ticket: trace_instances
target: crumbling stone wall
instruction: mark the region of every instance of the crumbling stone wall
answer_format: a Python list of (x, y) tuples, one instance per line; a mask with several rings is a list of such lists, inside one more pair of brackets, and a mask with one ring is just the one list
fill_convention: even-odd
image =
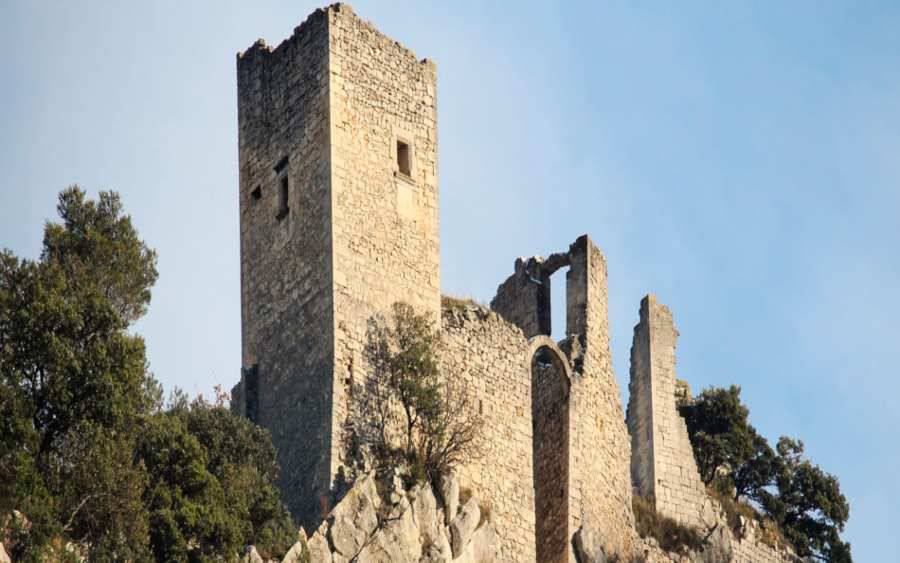
[(630, 450), (619, 388), (613, 370), (609, 345), (607, 267), (605, 257), (596, 245), (584, 234), (569, 247), (570, 267), (567, 276), (567, 341), (560, 346), (568, 353), (573, 369), (570, 414), (570, 539), (582, 525), (598, 533), (608, 553), (631, 553), (634, 521), (631, 507)]
[[(566, 252), (553, 254), (547, 259), (536, 257), (516, 260), (514, 273), (500, 285), (491, 307), (507, 320), (518, 325), (534, 342), (550, 335), (549, 277), (561, 268), (569, 267), (566, 277), (566, 339), (560, 343), (572, 373), (568, 402), (567, 493), (565, 498), (567, 518), (566, 538), (571, 538), (582, 525), (596, 529), (608, 552), (630, 553), (633, 535), (633, 516), (631, 512), (631, 488), (629, 470), (630, 451), (618, 387), (611, 365), (607, 311), (606, 263), (602, 254), (586, 235), (577, 239)], [(552, 472), (546, 475), (535, 474), (536, 482), (559, 478)], [(535, 378), (535, 385), (543, 384), (544, 378)], [(543, 499), (536, 498), (537, 507), (543, 505)], [(567, 549), (570, 560), (574, 555)], [(535, 387), (533, 393), (543, 392)]]
[(532, 379), (533, 459), (534, 475), (539, 477), (534, 481), (535, 497), (536, 541), (537, 561), (568, 562), (569, 524), (569, 443), (570, 374), (566, 359), (555, 346), (542, 345), (533, 355), (531, 369)]
[(348, 387), (367, 373), (361, 358), (367, 320), (400, 299), (438, 318), (440, 309), (437, 197), (436, 69), (356, 16), (348, 6), (336, 4), (315, 12), (274, 50), (260, 41), (238, 57), (243, 376), (235, 391), (235, 408), (271, 430), (282, 468), (280, 486), (294, 517), (313, 528), (327, 508), (327, 496), (343, 454), (342, 433), (348, 409)]
[(658, 303), (654, 295), (648, 295), (641, 302), (639, 323), (635, 326), (632, 353), (630, 392), (627, 422), (632, 439), (632, 475), (635, 486), (642, 496), (654, 498), (658, 512), (690, 525), (700, 525), (703, 520), (703, 510), (708, 510), (709, 502), (697, 469), (685, 422), (677, 410), (676, 399), (675, 348), (678, 335), (669, 308)]
[(535, 512), (532, 446), (532, 399), (530, 375), (531, 350), (520, 329), (506, 322), (495, 313), (474, 304), (448, 299), (443, 311), (442, 329), (443, 345), (441, 364), (442, 373), (464, 383), (469, 396), (469, 406), (484, 419), (484, 432), (480, 455), (459, 469), (459, 479), (462, 487), (468, 487), (489, 506), (500, 542), (499, 561), (510, 562), (536, 561), (535, 548)]

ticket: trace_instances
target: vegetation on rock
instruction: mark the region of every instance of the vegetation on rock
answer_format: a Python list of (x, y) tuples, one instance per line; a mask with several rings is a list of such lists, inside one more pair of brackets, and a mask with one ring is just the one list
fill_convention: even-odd
[(656, 511), (652, 498), (643, 498), (634, 494), (632, 498), (632, 507), (635, 517), (635, 523), (638, 534), (643, 538), (652, 538), (656, 540), (664, 551), (683, 554), (693, 551), (700, 551), (704, 545), (704, 540), (698, 529), (681, 524), (672, 518), (661, 515)]

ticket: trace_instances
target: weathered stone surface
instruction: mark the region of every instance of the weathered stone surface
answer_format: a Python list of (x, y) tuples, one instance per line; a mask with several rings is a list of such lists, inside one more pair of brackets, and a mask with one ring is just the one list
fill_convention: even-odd
[(596, 532), (589, 528), (583, 526), (574, 533), (573, 541), (575, 556), (578, 563), (605, 563), (607, 562), (602, 545)]
[(12, 563), (10, 558), (5, 549), (3, 544), (1, 542), (0, 545), (0, 563)]
[[(675, 381), (675, 331), (669, 310), (647, 299), (635, 337), (627, 428), (609, 351), (606, 259), (586, 234), (550, 257), (518, 258), (512, 275), (500, 285), (490, 308), (452, 299), (441, 309), (438, 216), (436, 67), (382, 34), (343, 3), (316, 11), (275, 49), (259, 42), (238, 56), (242, 313), (242, 377), (233, 392), (232, 409), (271, 430), (281, 466), (280, 487), (293, 515), (310, 530), (329, 518), (306, 542), (313, 561), (340, 563), (353, 559), (447, 561), (453, 553), (471, 560), (569, 562), (579, 541), (587, 553), (623, 556), (654, 546), (636, 537), (631, 506), (632, 486), (655, 498), (660, 512), (711, 530), (722, 522), (697, 477), (683, 422), (674, 407), (676, 400), (690, 400), (689, 386)], [(458, 479), (441, 480), (439, 504), (430, 490), (403, 491), (396, 474), (383, 499), (366, 483), (334, 508), (332, 486), (344, 460), (342, 448), (351, 387), (370, 375), (363, 354), (368, 320), (404, 300), (441, 321), (443, 373), (465, 387), (471, 415), (484, 419), (482, 451), (458, 469)], [(551, 339), (551, 284), (561, 282), (565, 268), (566, 338), (558, 343)], [(736, 558), (774, 562), (749, 531), (732, 546)], [(459, 509), (460, 481), (491, 510), (490, 523)], [(589, 522), (595, 536), (571, 537)]]
[(331, 551), (327, 540), (325, 536), (325, 530), (321, 527), (316, 533), (312, 535), (307, 543), (307, 547), (310, 555), (310, 563), (332, 563), (333, 559)]
[(483, 522), (473, 534), (471, 539), (454, 563), (493, 563), (496, 559), (499, 548), (499, 539), (492, 525), (488, 522)]
[(632, 478), (641, 497), (653, 498), (658, 512), (688, 525), (701, 526), (708, 518), (706, 490), (699, 475), (684, 420), (677, 409), (675, 362), (675, 348), (678, 335), (669, 309), (658, 302), (653, 295), (648, 295), (641, 302), (639, 324), (635, 326), (631, 357), (631, 378), (627, 422), (632, 438)]
[(454, 518), (449, 527), (451, 534), (451, 546), (454, 557), (458, 557), (463, 551), (470, 540), (480, 521), (481, 515), (481, 511), (475, 498), (470, 498), (461, 509), (458, 515)]
[(438, 508), (436, 499), (430, 484), (414, 486), (407, 495), (410, 499), (411, 513), (418, 530), (420, 540), (422, 545), (433, 545), (443, 533), (444, 523), (444, 512)]
[(406, 509), (399, 516), (388, 520), (366, 544), (356, 559), (359, 563), (388, 563), (392, 562), (405, 563), (416, 563), (422, 556), (422, 546), (418, 529), (411, 510), (407, 502)]
[(423, 563), (440, 563), (449, 562), (453, 559), (452, 550), (449, 539), (449, 528), (445, 527), (434, 543), (430, 544), (423, 544), (424, 553), (420, 561)]
[(459, 505), (459, 482), (454, 474), (441, 475), (440, 484), (442, 500), (445, 508), (445, 524), (449, 525), (457, 513)]
[(333, 510), (328, 518), (328, 537), (336, 553), (347, 558), (352, 558), (357, 554), (378, 525), (377, 511), (381, 503), (376, 486), (374, 474), (370, 474), (363, 477), (358, 483), (354, 485), (344, 498)]
[(303, 546), (300, 542), (296, 542), (283, 557), (282, 563), (300, 563), (303, 551)]
[[(311, 530), (319, 523), (331, 484), (342, 461), (342, 431), (348, 408), (348, 386), (366, 376), (362, 353), (368, 318), (402, 299), (439, 319), (440, 303), (437, 156), (436, 67), (378, 31), (345, 4), (336, 4), (317, 10), (276, 48), (257, 42), (237, 58), (243, 377), (233, 393), (233, 408), (271, 431), (281, 467), (280, 486), (292, 514)], [(404, 170), (400, 169), (398, 142), (406, 144)]]
[(530, 363), (529, 346), (520, 329), (507, 322), (496, 313), (473, 303), (448, 299), (443, 311), (442, 327), (443, 349), (441, 369), (463, 383), (470, 394), (471, 414), (482, 417), (484, 432), (480, 455), (458, 469), (459, 488), (467, 488), (482, 501), (491, 505), (497, 533), (500, 538), (502, 560), (511, 562), (535, 561), (535, 527)]

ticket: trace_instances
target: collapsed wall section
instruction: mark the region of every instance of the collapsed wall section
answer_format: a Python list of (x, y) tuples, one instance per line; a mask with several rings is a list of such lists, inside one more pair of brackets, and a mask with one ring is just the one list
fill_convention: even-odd
[[(514, 273), (500, 285), (491, 307), (508, 321), (517, 325), (535, 346), (547, 343), (546, 347), (558, 348), (550, 339), (550, 276), (561, 268), (568, 267), (566, 278), (566, 337), (558, 346), (564, 353), (571, 381), (565, 408), (553, 408), (568, 417), (565, 454), (567, 458), (563, 500), (552, 490), (543, 490), (539, 484), (544, 479), (559, 479), (558, 472), (550, 471), (548, 475), (535, 474), (538, 514), (566, 514), (564, 536), (568, 538), (564, 556), (570, 560), (574, 557), (569, 545), (574, 534), (582, 525), (597, 532), (609, 553), (630, 553), (633, 534), (629, 467), (630, 451), (618, 386), (612, 370), (607, 313), (607, 275), (605, 257), (585, 234), (572, 243), (567, 252), (553, 254), (547, 258), (537, 257), (516, 260)], [(556, 379), (535, 374), (531, 392), (536, 396), (554, 396)], [(537, 434), (534, 446), (535, 468), (556, 467), (552, 460), (536, 459), (545, 452), (554, 452), (537, 443)], [(542, 425), (542, 401), (536, 401), (532, 414), (537, 428)], [(539, 555), (555, 561), (558, 554), (548, 546), (544, 553), (539, 546)]]
[(499, 561), (507, 562), (536, 561), (534, 483), (532, 468), (532, 398), (530, 376), (530, 356), (527, 342), (518, 328), (506, 322), (496, 314), (474, 304), (447, 299), (442, 318), (443, 349), (441, 363), (442, 374), (464, 384), (472, 412), (483, 418), (485, 432), (478, 456), (459, 468), (460, 484), (471, 488), (476, 495), (490, 505), (494, 524), (501, 543)]
[(640, 322), (634, 327), (634, 337), (631, 353), (631, 374), (627, 423), (632, 442), (631, 475), (636, 490), (642, 497), (653, 498), (658, 512), (688, 525), (701, 525), (709, 503), (704, 486), (700, 478), (684, 420), (677, 410), (676, 396), (675, 349), (678, 335), (669, 308), (657, 302), (655, 296), (649, 294), (640, 303)]
[(609, 344), (607, 266), (605, 258), (598, 247), (585, 234), (570, 245), (568, 253), (570, 265), (567, 275), (567, 339), (560, 346), (568, 355), (573, 369), (570, 414), (570, 539), (581, 526), (597, 532), (608, 553), (626, 554), (632, 551), (634, 520), (631, 508), (631, 485), (629, 471), (630, 450), (619, 388), (613, 370)]

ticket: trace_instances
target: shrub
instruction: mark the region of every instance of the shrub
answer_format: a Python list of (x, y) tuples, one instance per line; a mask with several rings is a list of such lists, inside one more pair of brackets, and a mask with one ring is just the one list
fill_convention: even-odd
[(664, 551), (683, 554), (689, 551), (698, 551), (703, 548), (704, 542), (700, 532), (695, 528), (684, 525), (671, 518), (659, 514), (656, 510), (652, 498), (644, 498), (634, 495), (632, 502), (633, 511), (635, 516), (637, 531), (642, 538), (653, 537)]
[(353, 387), (347, 449), (348, 458), (355, 461), (357, 468), (403, 467), (408, 486), (429, 479), (434, 481), (442, 474), (477, 454), (482, 428), (482, 418), (469, 406), (467, 394), (461, 383), (443, 375), (439, 368), (440, 335), (427, 315), (419, 314), (407, 303), (394, 303), (389, 320), (379, 316), (370, 318), (364, 355), (371, 370), (364, 383)]

